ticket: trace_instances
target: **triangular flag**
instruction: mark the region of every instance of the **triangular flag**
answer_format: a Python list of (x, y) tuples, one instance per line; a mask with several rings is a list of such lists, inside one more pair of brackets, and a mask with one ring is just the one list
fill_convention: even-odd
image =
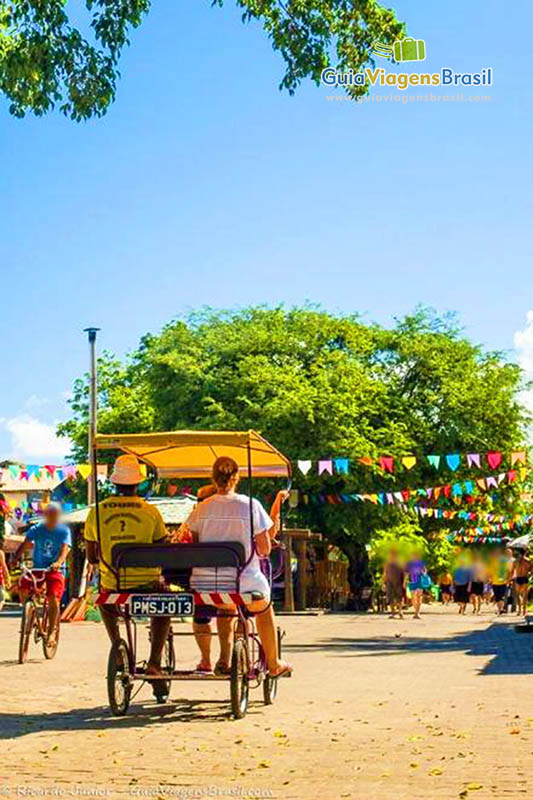
[(358, 458), (359, 463), (360, 463), (367, 466), (371, 466), (373, 462), (373, 459), (369, 457), (360, 457), (361, 458)]
[(400, 502), (403, 502), (403, 495), (401, 491), (398, 491), (393, 493), (395, 498), (396, 499)]
[(388, 457), (383, 456), (378, 459), (378, 462), (380, 466), (384, 471), (392, 473), (394, 470), (394, 458)]
[(406, 456), (402, 457), (401, 462), (406, 469), (410, 470), (416, 465), (417, 461), (416, 457), (412, 456)]
[(487, 487), (486, 482), (484, 478), (481, 478), (476, 480), (477, 485), (483, 490), (485, 490)]
[(442, 488), (440, 487), (434, 487), (433, 495), (436, 501), (439, 497), (442, 491)]
[(169, 484), (167, 490), (169, 496), (172, 497), (176, 494), (178, 487), (174, 484)]
[(527, 456), (526, 451), (515, 451), (511, 453), (511, 466), (518, 464), (516, 463), (525, 465), (527, 461)]
[(502, 460), (502, 452), (488, 452), (487, 455), (487, 460), (488, 464), (491, 469), (497, 469), (500, 464)]
[(47, 472), (50, 478), (54, 478), (56, 467), (55, 465), (45, 465), (45, 469)]
[(327, 459), (325, 460), (319, 460), (318, 465), (318, 474), (320, 475), (325, 472), (331, 475), (333, 474), (333, 470), (332, 461)]
[(428, 454), (427, 459), (430, 465), (437, 469), (439, 468), (441, 457), (440, 455), (429, 455)]
[(310, 470), (312, 466), (312, 464), (311, 460), (298, 460), (297, 463), (298, 467), (300, 471), (304, 476), (307, 475)]
[(497, 481), (498, 479), (498, 484), (501, 484), (506, 479), (507, 475), (506, 473), (500, 473), (498, 476)]
[(299, 491), (296, 489), (292, 489), (291, 491), (290, 489), (289, 500), (289, 506), (292, 510), (293, 509), (297, 508), (299, 504)]
[(512, 470), (507, 473), (509, 483), (513, 483), (515, 481), (517, 476), (517, 472), (514, 470)]
[(335, 458), (333, 463), (335, 468), (336, 473), (341, 474), (349, 474), (349, 458)]
[(476, 466), (476, 467), (480, 468), (481, 466), (480, 454), (472, 453), (468, 454), (467, 455), (467, 463), (468, 467)]
[(91, 473), (92, 469), (90, 464), (78, 464), (77, 466), (77, 470), (83, 479), (86, 480), (88, 479)]
[(457, 470), (461, 462), (461, 458), (460, 454), (446, 454), (446, 462), (449, 468), (453, 471)]
[(487, 489), (491, 487), (497, 488), (498, 484), (496, 478), (492, 476), (488, 476), (486, 480)]

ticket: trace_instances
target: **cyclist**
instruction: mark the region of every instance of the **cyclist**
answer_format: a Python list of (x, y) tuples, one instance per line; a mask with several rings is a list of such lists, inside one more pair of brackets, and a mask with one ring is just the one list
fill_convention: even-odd
[[(107, 565), (111, 564), (113, 546), (118, 543), (139, 544), (153, 544), (168, 541), (166, 528), (159, 510), (137, 495), (138, 486), (144, 479), (137, 459), (134, 455), (127, 454), (117, 457), (110, 479), (115, 485), (116, 493), (100, 502), (99, 526), (97, 526), (96, 511), (92, 507), (86, 520), (84, 537), (86, 542), (88, 562), (99, 566), (102, 591), (116, 592), (118, 587), (115, 576)], [(127, 574), (121, 577), (120, 588), (125, 591), (154, 591), (161, 588), (161, 568), (128, 568)], [(146, 676), (157, 677), (161, 675), (161, 657), (170, 626), (169, 617), (152, 618), (151, 654), (146, 669)], [(110, 604), (99, 607), (109, 637), (112, 643), (120, 641), (119, 619), (116, 607)], [(98, 546), (100, 540), (101, 553)]]
[[(23, 551), (33, 547), (33, 568), (35, 572), (34, 576), (37, 581), (45, 584), (49, 608), (47, 641), (50, 645), (54, 644), (55, 632), (60, 610), (60, 601), (65, 588), (65, 566), (67, 557), (72, 545), (71, 531), (68, 526), (60, 523), (61, 508), (57, 503), (50, 503), (45, 508), (43, 514), (43, 522), (30, 528), (15, 555), (15, 561), (22, 557)], [(20, 580), (19, 587), (22, 603), (34, 591), (35, 585), (31, 577), (27, 575), (23, 575)]]

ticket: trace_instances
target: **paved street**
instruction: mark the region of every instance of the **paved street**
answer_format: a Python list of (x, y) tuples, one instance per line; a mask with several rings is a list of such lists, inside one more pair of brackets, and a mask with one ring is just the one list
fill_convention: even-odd
[[(0, 689), (1, 785), (67, 795), (171, 797), (190, 796), (244, 796), (284, 798), (422, 798), (499, 798), (531, 795), (531, 765), (533, 761), (533, 637), (513, 632), (514, 617), (497, 620), (489, 610), (477, 619), (431, 606), (421, 620), (392, 621), (385, 616), (342, 615), (281, 618), (287, 631), (286, 652), (295, 668), (294, 678), (282, 682), (275, 706), (265, 708), (256, 689), (247, 719), (237, 722), (228, 718), (227, 684), (176, 683), (169, 706), (155, 706), (144, 687), (125, 719), (112, 719), (107, 708), (105, 673), (107, 644), (101, 624), (64, 625), (57, 660), (45, 663), (40, 650), (34, 646), (29, 664), (16, 665), (18, 619), (0, 618)], [(196, 656), (192, 640), (179, 638), (180, 663), (194, 665)]]

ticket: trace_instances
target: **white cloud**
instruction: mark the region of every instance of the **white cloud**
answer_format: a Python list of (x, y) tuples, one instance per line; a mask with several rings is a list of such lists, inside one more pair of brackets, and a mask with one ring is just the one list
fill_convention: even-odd
[(46, 405), (50, 402), (48, 398), (39, 396), (34, 394), (29, 397), (25, 404), (25, 408), (29, 411), (35, 411), (41, 408)]
[(514, 343), (518, 356), (518, 360), (523, 369), (528, 373), (532, 373), (533, 378), (533, 309), (527, 312), (525, 327), (514, 334)]
[(63, 461), (70, 449), (69, 439), (56, 437), (56, 424), (47, 424), (28, 414), (23, 414), (10, 418), (0, 418), (0, 425), (11, 437), (10, 458), (28, 463), (37, 463)]

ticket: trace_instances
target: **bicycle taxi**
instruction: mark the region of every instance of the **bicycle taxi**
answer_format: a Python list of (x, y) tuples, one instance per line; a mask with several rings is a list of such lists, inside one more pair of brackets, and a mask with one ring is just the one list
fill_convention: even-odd
[[(263, 599), (262, 594), (240, 592), (240, 576), (254, 554), (253, 478), (286, 478), (290, 484), (290, 461), (256, 432), (212, 432), (186, 431), (166, 433), (116, 435), (99, 435), (94, 438), (93, 467), (97, 535), (100, 540), (99, 506), (96, 463), (98, 450), (114, 450), (135, 455), (158, 479), (210, 479), (213, 462), (220, 456), (229, 456), (237, 462), (242, 476), (247, 478), (250, 507), (251, 554), (247, 561), (244, 546), (239, 542), (156, 544), (114, 544), (111, 555), (112, 564), (104, 563), (116, 579), (116, 592), (99, 591), (96, 605), (114, 605), (124, 625), (125, 637), (111, 647), (108, 661), (107, 684), (109, 703), (114, 715), (121, 716), (127, 713), (135, 686), (152, 680), (145, 673), (146, 662), (139, 660), (137, 652), (137, 625), (142, 618), (157, 616), (175, 618), (192, 617), (196, 605), (206, 607), (234, 606), (234, 642), (229, 675), (199, 673), (194, 670), (177, 670), (174, 643), (175, 636), (193, 636), (193, 632), (176, 634), (171, 627), (165, 647), (161, 667), (164, 680), (153, 681), (153, 691), (159, 703), (167, 701), (173, 681), (227, 681), (230, 686), (231, 709), (235, 718), (243, 718), (247, 712), (250, 688), (262, 686), (264, 703), (271, 704), (276, 696), (278, 679), (268, 675), (265, 654), (247, 604)], [(178, 576), (178, 582), (183, 585), (183, 575), (195, 567), (209, 567), (212, 577), (207, 585), (195, 583), (194, 590), (141, 593), (122, 589), (128, 568), (160, 567), (166, 577)], [(274, 577), (269, 561), (264, 563), (264, 571), (271, 583)], [(280, 649), (282, 636), (278, 628), (278, 645)], [(228, 566), (234, 577), (228, 578)]]

